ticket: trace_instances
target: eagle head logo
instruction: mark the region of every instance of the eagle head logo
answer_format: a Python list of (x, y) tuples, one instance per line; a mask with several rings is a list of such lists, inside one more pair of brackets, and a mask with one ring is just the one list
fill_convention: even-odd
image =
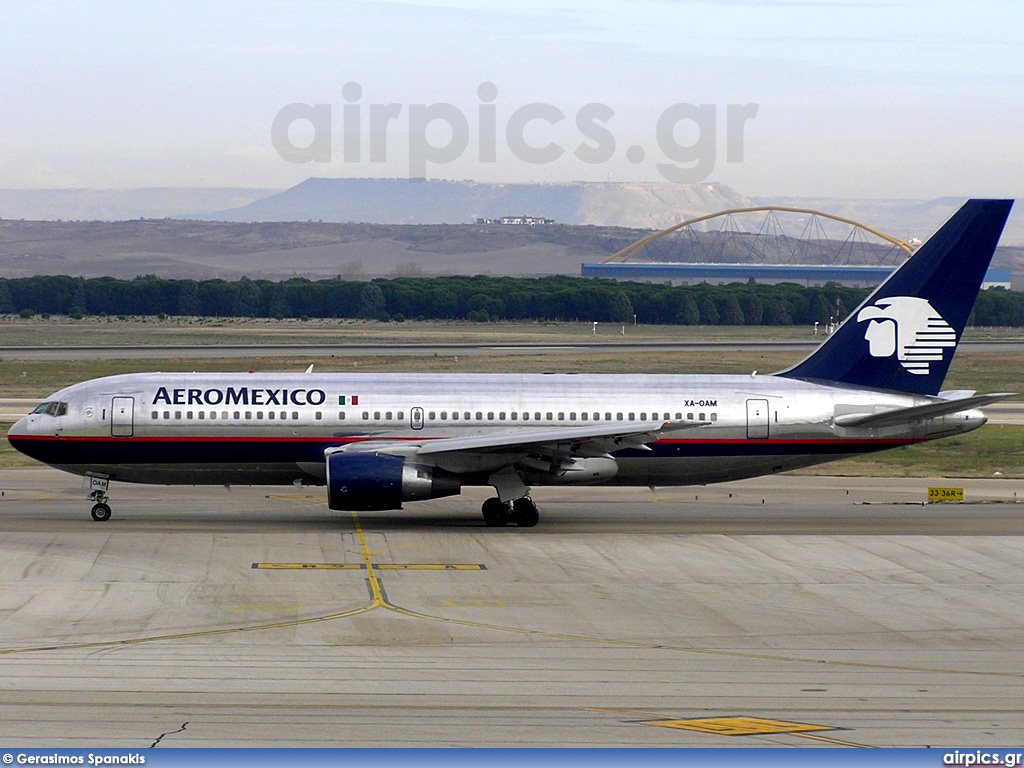
[(903, 368), (913, 374), (926, 375), (930, 372), (930, 361), (942, 361), (944, 348), (957, 346), (957, 333), (926, 300), (916, 297), (897, 296), (877, 300), (873, 305), (863, 308), (856, 316), (857, 322), (868, 322), (864, 337), (868, 341), (870, 356), (878, 358), (896, 356)]

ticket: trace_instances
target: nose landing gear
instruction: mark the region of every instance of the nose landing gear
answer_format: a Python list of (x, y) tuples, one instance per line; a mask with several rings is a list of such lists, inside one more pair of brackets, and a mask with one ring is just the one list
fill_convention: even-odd
[(92, 508), (91, 513), (92, 519), (99, 522), (109, 520), (112, 514), (111, 509), (108, 503), (109, 499), (108, 495), (103, 491), (95, 490), (90, 493), (89, 499), (96, 502)]

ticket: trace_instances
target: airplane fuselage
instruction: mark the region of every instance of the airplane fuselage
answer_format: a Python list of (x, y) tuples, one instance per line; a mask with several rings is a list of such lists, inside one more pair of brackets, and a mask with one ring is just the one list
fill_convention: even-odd
[(707, 484), (767, 474), (970, 431), (986, 423), (979, 408), (1012, 394), (940, 390), (1011, 207), (1011, 200), (969, 200), (805, 360), (773, 375), (406, 374), (258, 373), (128, 374), (89, 381), (61, 390), (12, 427), (7, 438), (17, 450), (55, 467), (88, 476), (95, 521), (110, 519), (109, 481), (176, 484), (325, 484), (329, 509), (344, 511), (398, 509), (406, 502), (452, 496), (469, 485), (492, 486), (496, 492), (480, 508), (486, 525), (532, 527), (540, 520), (530, 487), (563, 484), (676, 485)]
[[(363, 450), (378, 444), (393, 449), (400, 444), (530, 431), (672, 422), (648, 445), (609, 451), (610, 462), (594, 464), (590, 473), (557, 472), (545, 467), (543, 456), (523, 455), (518, 467), (534, 486), (578, 482), (662, 486), (712, 483), (771, 473), (970, 431), (986, 422), (981, 411), (971, 410), (884, 427), (842, 427), (842, 415), (903, 409), (934, 402), (936, 398), (763, 375), (414, 374), (148, 373), (107, 377), (74, 385), (54, 394), (49, 401), (63, 405), (26, 416), (12, 428), (9, 439), (21, 452), (65, 471), (131, 482), (164, 484), (322, 484), (325, 480), (325, 451), (360, 443)], [(454, 467), (464, 485), (483, 485), (508, 456), (496, 457), (493, 467), (484, 452)]]

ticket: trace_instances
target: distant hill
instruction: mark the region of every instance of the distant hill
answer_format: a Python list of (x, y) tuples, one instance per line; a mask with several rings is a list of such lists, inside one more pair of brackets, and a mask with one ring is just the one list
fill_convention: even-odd
[(477, 274), (528, 276), (556, 274), (579, 275), (581, 262), (600, 260), (649, 233), (645, 230), (608, 227), (465, 225), (393, 225), (287, 222), (244, 223), (139, 219), (120, 222), (80, 222), (0, 221), (0, 278), (40, 275), (110, 276), (129, 279), (139, 275), (198, 279), (247, 277), (274, 279), (295, 277), (320, 278), (340, 275), (354, 279), (394, 276)]
[(211, 212), (206, 218), (223, 221), (294, 221), (361, 222), (381, 224), (469, 224), (479, 217), (489, 218), (522, 214), (550, 218), (561, 224), (663, 228), (697, 215), (749, 204), (749, 200), (721, 184), (682, 185), (665, 183), (599, 183), (581, 182), (538, 184), (489, 184), (465, 181), (411, 181), (406, 179), (312, 178), (289, 189), (234, 209)]
[(83, 189), (40, 189), (34, 190), (0, 189), (0, 219), (87, 221), (121, 221), (130, 219), (175, 217), (182, 218), (194, 218), (207, 211), (242, 206), (280, 191), (272, 189), (229, 188), (200, 188)]
[[(586, 183), (504, 185), (396, 179), (311, 179), (284, 191), (249, 189), (0, 190), (0, 277), (58, 274), (131, 278), (145, 273), (178, 278), (222, 278), (356, 277), (468, 274), (514, 275), (579, 274), (580, 263), (598, 261), (645, 235), (691, 217), (730, 208), (767, 204), (816, 209), (858, 220), (902, 239), (926, 238), (963, 202), (959, 197), (927, 201), (814, 198), (746, 198), (721, 185)], [(1015, 286), (1024, 278), (1024, 249), (1006, 247), (1024, 243), (1024, 202), (1009, 219), (995, 264), (1013, 266)], [(475, 219), (522, 214), (555, 219), (556, 225), (475, 225)]]
[[(900, 238), (925, 238), (961, 205), (963, 198), (946, 197), (931, 200), (786, 197), (748, 198), (721, 184), (678, 185), (666, 183), (628, 183), (492, 184), (436, 181), (414, 182), (404, 179), (336, 179), (312, 178), (286, 190), (247, 188), (43, 189), (39, 190), (0, 189), (0, 220), (69, 221), (117, 221), (170, 218), (240, 222), (353, 222), (377, 224), (469, 224), (479, 217), (527, 214), (554, 219), (559, 224), (663, 229), (690, 217), (736, 207), (773, 204), (816, 209), (857, 220)], [(1011, 214), (1002, 238), (1002, 245), (1024, 245), (1024, 201)]]

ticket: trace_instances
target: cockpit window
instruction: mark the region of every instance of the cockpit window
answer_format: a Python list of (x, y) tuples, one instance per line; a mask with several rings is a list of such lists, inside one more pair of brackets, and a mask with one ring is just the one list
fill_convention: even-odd
[(67, 402), (51, 401), (40, 403), (40, 405), (31, 413), (36, 414), (46, 414), (54, 417), (58, 417), (66, 415), (68, 410)]

